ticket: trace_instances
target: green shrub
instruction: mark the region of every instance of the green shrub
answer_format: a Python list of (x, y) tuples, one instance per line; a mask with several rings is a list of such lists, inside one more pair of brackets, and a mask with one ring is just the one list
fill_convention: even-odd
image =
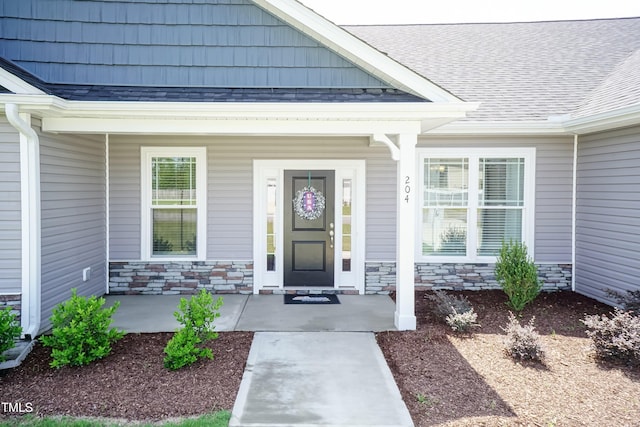
[(165, 356), (164, 361), (164, 366), (173, 371), (192, 364), (200, 358), (206, 358), (213, 359), (213, 354), (211, 349), (204, 347), (207, 341), (213, 340), (218, 337), (218, 333), (214, 331), (213, 321), (220, 316), (219, 310), (223, 303), (223, 299), (219, 297), (214, 304), (212, 295), (204, 289), (197, 295), (192, 296), (189, 300), (181, 298), (178, 311), (173, 314), (183, 327), (177, 330), (164, 349)]
[(72, 289), (72, 296), (69, 300), (59, 304), (54, 308), (51, 321), (53, 327), (51, 335), (42, 336), (41, 341), (46, 347), (51, 347), (52, 367), (57, 368), (64, 366), (81, 366), (106, 356), (111, 352), (111, 345), (124, 336), (124, 332), (110, 327), (113, 313), (118, 309), (119, 301), (109, 308), (101, 308), (106, 302), (104, 298), (78, 296), (76, 289)]
[(528, 360), (543, 361), (545, 354), (541, 343), (539, 334), (535, 330), (534, 322), (536, 318), (532, 318), (526, 325), (522, 326), (510, 311), (509, 321), (506, 327), (501, 329), (506, 332), (505, 349), (508, 354), (515, 359)]
[(17, 321), (16, 316), (9, 307), (0, 310), (0, 362), (5, 361), (4, 352), (11, 349), (15, 346), (15, 340), (19, 337), (22, 332), (22, 329)]
[(509, 299), (508, 305), (514, 310), (520, 312), (525, 306), (536, 298), (540, 292), (542, 285), (538, 278), (537, 268), (532, 260), (528, 257), (526, 245), (524, 243), (511, 241), (508, 243), (503, 242), (495, 267), (495, 272), (496, 278)]
[(616, 308), (610, 317), (603, 315), (588, 315), (581, 321), (588, 327), (586, 334), (591, 340), (597, 356), (603, 359), (624, 361), (631, 364), (640, 362), (640, 316), (634, 316), (631, 312), (621, 310)]

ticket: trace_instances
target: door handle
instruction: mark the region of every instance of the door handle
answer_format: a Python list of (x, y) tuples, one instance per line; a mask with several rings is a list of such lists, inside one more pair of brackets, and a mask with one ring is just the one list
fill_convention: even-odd
[(329, 224), (330, 229), (329, 233), (330, 239), (330, 248), (333, 248), (334, 246), (334, 236), (335, 234), (333, 228), (334, 230), (334, 224), (332, 223)]

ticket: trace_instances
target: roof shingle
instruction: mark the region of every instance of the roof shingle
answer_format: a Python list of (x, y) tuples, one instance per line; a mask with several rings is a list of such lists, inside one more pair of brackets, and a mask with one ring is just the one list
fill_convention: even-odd
[[(466, 101), (483, 103), (478, 110), (469, 114), (469, 121), (505, 121), (546, 120), (551, 116), (571, 114), (607, 79), (616, 68), (640, 49), (640, 18), (519, 23), (376, 26), (347, 26), (343, 28)], [(618, 83), (637, 81), (640, 71), (634, 61), (625, 68), (627, 75)], [(615, 97), (615, 93), (602, 89), (600, 95)], [(601, 100), (598, 104), (604, 107), (607, 103)]]

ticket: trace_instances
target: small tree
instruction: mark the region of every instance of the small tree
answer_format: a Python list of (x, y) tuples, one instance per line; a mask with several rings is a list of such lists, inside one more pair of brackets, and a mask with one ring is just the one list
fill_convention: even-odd
[(538, 277), (537, 268), (532, 260), (528, 257), (526, 244), (519, 242), (515, 242), (511, 241), (508, 243), (503, 242), (495, 267), (495, 272), (496, 278), (509, 299), (509, 306), (518, 312), (523, 310), (525, 306), (536, 298), (540, 292), (542, 284)]
[(22, 329), (19, 324), (14, 313), (12, 313), (10, 306), (0, 310), (0, 362), (5, 361), (3, 354), (5, 351), (9, 350), (15, 346), (15, 340), (19, 337), (22, 332)]

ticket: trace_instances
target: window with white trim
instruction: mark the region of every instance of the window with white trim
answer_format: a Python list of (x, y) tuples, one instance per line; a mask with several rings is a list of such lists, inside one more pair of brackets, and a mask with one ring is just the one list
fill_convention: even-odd
[(418, 259), (445, 262), (474, 261), (493, 261), (504, 241), (524, 241), (533, 255), (533, 244), (535, 157), (535, 148), (501, 149), (466, 149), (438, 149), (420, 150), (419, 172), (423, 183), (419, 229), (420, 233)]
[(202, 147), (169, 148), (161, 147), (142, 147), (142, 234), (142, 259), (160, 258), (179, 259), (205, 259), (206, 225), (206, 149)]

